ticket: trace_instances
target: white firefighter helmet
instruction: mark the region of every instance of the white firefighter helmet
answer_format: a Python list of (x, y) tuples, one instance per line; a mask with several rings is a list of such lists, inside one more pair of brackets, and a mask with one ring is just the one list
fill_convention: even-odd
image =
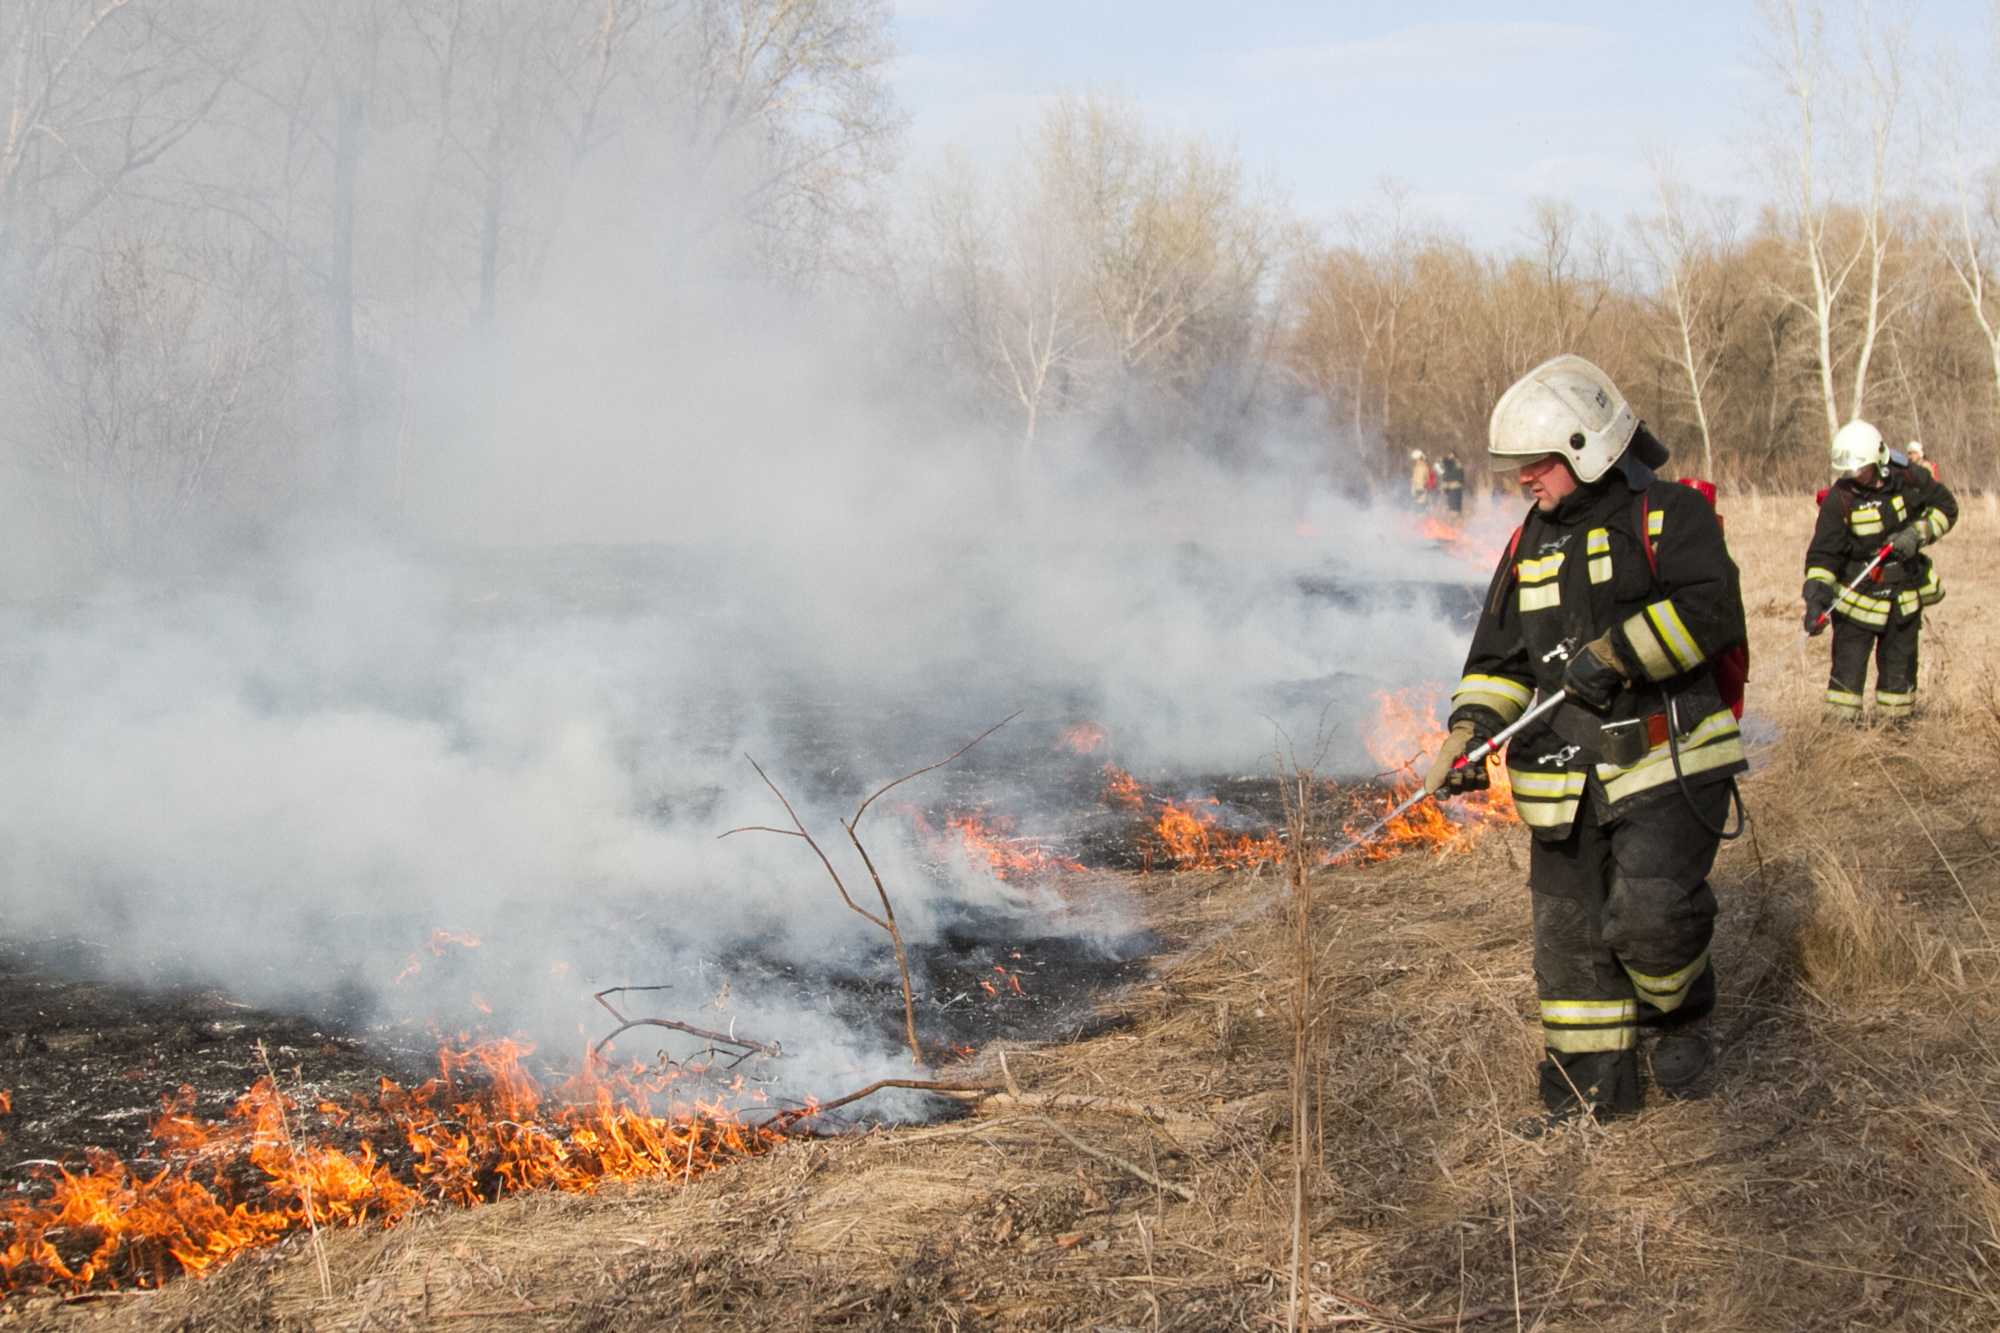
[(1638, 427), (1637, 417), (1608, 376), (1595, 365), (1576, 355), (1561, 355), (1536, 367), (1507, 390), (1494, 409), (1489, 428), (1489, 462), (1495, 469), (1515, 469), (1538, 458), (1554, 455), (1563, 458), (1582, 483), (1596, 482), (1623, 456)]
[(1409, 456), (1412, 461), (1421, 461), (1426, 457), (1425, 453), (1420, 449), (1412, 449)]
[(1907, 445), (1906, 455), (1910, 460), (1920, 463), (1924, 461), (1924, 453), (1921, 441), (1913, 440)]
[(1885, 466), (1889, 460), (1889, 451), (1879, 430), (1868, 422), (1856, 419), (1841, 427), (1832, 439), (1830, 452), (1832, 476), (1836, 480), (1854, 477), (1864, 468)]

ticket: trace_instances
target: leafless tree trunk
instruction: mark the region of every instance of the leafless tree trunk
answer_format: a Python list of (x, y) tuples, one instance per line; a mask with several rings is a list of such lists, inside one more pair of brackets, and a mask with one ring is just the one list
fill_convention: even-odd
[(1651, 262), (1667, 319), (1670, 355), (1699, 429), (1703, 453), (1703, 477), (1717, 477), (1710, 408), (1711, 390), (1741, 298), (1730, 287), (1718, 253), (1732, 245), (1731, 228), (1714, 220), (1695, 217), (1698, 206), (1666, 154), (1651, 154), (1659, 212), (1638, 224), (1639, 239)]

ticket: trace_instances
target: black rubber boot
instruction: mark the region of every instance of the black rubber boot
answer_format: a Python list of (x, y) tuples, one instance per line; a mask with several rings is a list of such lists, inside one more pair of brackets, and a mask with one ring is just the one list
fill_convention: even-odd
[(1658, 1088), (1670, 1094), (1686, 1094), (1709, 1069), (1713, 1055), (1712, 1043), (1703, 1023), (1697, 1022), (1669, 1032), (1661, 1037), (1651, 1054), (1652, 1077)]

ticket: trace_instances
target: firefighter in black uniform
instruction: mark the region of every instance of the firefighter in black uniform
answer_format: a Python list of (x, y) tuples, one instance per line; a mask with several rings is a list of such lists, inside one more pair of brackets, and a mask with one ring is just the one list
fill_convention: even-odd
[(1444, 498), (1446, 506), (1454, 517), (1461, 515), (1463, 510), (1464, 469), (1454, 452), (1448, 451), (1439, 462), (1437, 469), (1440, 490)]
[(1489, 452), (1495, 468), (1517, 468), (1536, 501), (1493, 577), (1450, 716), (1451, 735), (1426, 778), (1431, 791), (1450, 796), (1488, 784), (1483, 764), (1453, 770), (1452, 761), (1523, 714), (1537, 693), (1568, 692), (1564, 704), (1514, 738), (1505, 756), (1516, 808), (1534, 835), (1530, 863), (1537, 982), (1545, 1046), (1539, 1087), (1549, 1115), (1529, 1123), (1530, 1132), (1583, 1111), (1603, 1116), (1639, 1110), (1641, 1034), (1659, 1034), (1650, 1056), (1653, 1081), (1669, 1093), (1689, 1089), (1708, 1066), (1711, 1047), (1703, 1025), (1716, 1000), (1708, 947), (1718, 905), (1706, 879), (1729, 815), (1734, 776), (1746, 768), (1738, 726), (1712, 668), (1731, 662), (1739, 685), (1746, 628), (1738, 577), (1715, 512), (1699, 491), (1654, 477), (1667, 456), (1601, 370), (1579, 357), (1563, 355), (1533, 370), (1501, 398), (1491, 421)]
[[(1862, 720), (1870, 657), (1876, 662), (1876, 717), (1887, 722), (1907, 719), (1915, 709), (1919, 637), (1923, 608), (1942, 600), (1945, 592), (1930, 559), (1919, 551), (1948, 532), (1957, 519), (1956, 497), (1923, 466), (1896, 459), (1872, 424), (1854, 420), (1836, 432), (1831, 449), (1835, 483), (1822, 495), (1817, 525), (1808, 553), (1804, 589), (1806, 630), (1816, 635), (1824, 630), (1829, 609), (1835, 622), (1830, 677), (1824, 699), (1827, 717), (1856, 722)], [(1860, 576), (1886, 543), (1892, 550), (1851, 592), (1846, 587)]]

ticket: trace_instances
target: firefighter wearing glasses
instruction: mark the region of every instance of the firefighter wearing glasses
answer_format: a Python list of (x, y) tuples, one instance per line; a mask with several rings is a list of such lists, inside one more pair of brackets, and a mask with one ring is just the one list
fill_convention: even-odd
[(1487, 785), (1483, 763), (1453, 772), (1452, 761), (1523, 714), (1537, 693), (1568, 692), (1561, 707), (1514, 738), (1505, 755), (1517, 812), (1533, 833), (1529, 878), (1534, 916), (1534, 961), (1545, 1043), (1539, 1086), (1548, 1114), (1523, 1126), (1529, 1133), (1582, 1112), (1609, 1116), (1641, 1108), (1641, 1036), (1657, 1034), (1650, 1060), (1653, 1082), (1668, 1092), (1688, 1091), (1706, 1069), (1712, 1052), (1704, 1026), (1716, 999), (1708, 948), (1718, 905), (1706, 879), (1724, 832), (1736, 775), (1747, 768), (1732, 703), (1740, 700), (1746, 633), (1738, 576), (1711, 503), (1692, 488), (1655, 479), (1667, 456), (1601, 370), (1579, 357), (1563, 355), (1533, 370), (1501, 398), (1491, 420), (1489, 454), (1495, 469), (1516, 469), (1536, 501), (1494, 575), (1450, 715), (1451, 735), (1429, 773), (1427, 787), (1444, 796)]
[[(1924, 467), (1911, 465), (1891, 454), (1877, 428), (1856, 420), (1839, 429), (1830, 445), (1834, 483), (1822, 496), (1816, 529), (1807, 555), (1805, 628), (1814, 635), (1823, 632), (1829, 608), (1835, 625), (1825, 709), (1828, 718), (1860, 722), (1871, 656), (1876, 664), (1875, 712), (1880, 721), (1901, 721), (1913, 714), (1917, 686), (1918, 644), (1923, 608), (1942, 600), (1945, 591), (1923, 547), (1942, 538), (1957, 520), (1956, 497)], [(1847, 588), (1887, 543), (1890, 554), (1850, 592)]]

